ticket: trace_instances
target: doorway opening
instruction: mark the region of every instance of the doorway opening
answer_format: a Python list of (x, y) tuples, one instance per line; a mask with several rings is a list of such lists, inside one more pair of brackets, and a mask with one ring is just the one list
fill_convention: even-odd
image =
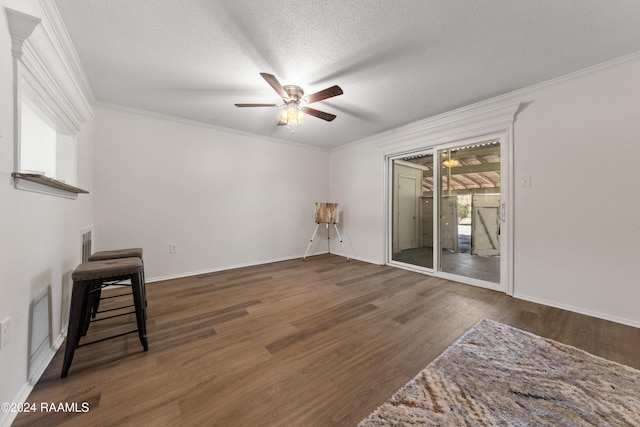
[(392, 254), (391, 259), (398, 262), (433, 269), (433, 261), (434, 235), (433, 230), (434, 222), (433, 199), (433, 153), (429, 151), (392, 160), (393, 179), (392, 222)]

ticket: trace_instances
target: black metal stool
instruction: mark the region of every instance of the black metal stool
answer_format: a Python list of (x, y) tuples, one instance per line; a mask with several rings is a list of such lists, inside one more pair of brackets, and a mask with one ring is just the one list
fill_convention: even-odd
[(66, 347), (61, 377), (67, 376), (76, 348), (80, 347), (80, 339), (86, 332), (89, 326), (91, 311), (95, 301), (94, 296), (103, 286), (105, 282), (112, 282), (118, 280), (130, 280), (134, 303), (134, 311), (136, 315), (137, 329), (110, 337), (87, 343), (81, 345), (87, 345), (132, 333), (137, 331), (144, 351), (148, 351), (148, 343), (146, 331), (146, 311), (142, 260), (137, 257), (131, 257), (82, 263), (72, 273), (73, 284)]

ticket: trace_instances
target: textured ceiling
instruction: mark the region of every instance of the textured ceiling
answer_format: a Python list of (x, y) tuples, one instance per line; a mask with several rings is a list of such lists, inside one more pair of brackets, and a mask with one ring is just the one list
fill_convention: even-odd
[[(55, 0), (76, 48), (98, 102), (121, 105), (294, 142), (332, 148), (380, 132), (640, 51), (640, 0), (309, 0), (304, 2), (284, 0), (242, 0), (222, 1), (200, 0)], [(278, 111), (274, 108), (235, 108), (234, 103), (281, 103), (281, 99), (258, 73), (273, 73), (281, 83), (302, 86), (307, 94), (338, 84), (345, 91), (343, 95), (313, 104), (314, 108), (338, 115), (332, 123), (310, 117), (291, 134), (284, 126), (276, 127)]]

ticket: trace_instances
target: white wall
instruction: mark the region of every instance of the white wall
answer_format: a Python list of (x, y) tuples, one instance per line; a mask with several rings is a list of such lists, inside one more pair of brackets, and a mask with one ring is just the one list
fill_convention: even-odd
[[(384, 214), (385, 210), (384, 199), (384, 160), (375, 146), (368, 144), (352, 144), (331, 151), (330, 176), (331, 194), (330, 198), (332, 202), (340, 203), (341, 215), (341, 232), (347, 253), (350, 257), (377, 264), (384, 264)], [(335, 239), (332, 242), (332, 253), (343, 254), (343, 249)]]
[[(146, 275), (150, 279), (166, 278), (303, 256), (314, 227), (314, 201), (326, 201), (329, 194), (327, 151), (154, 116), (98, 106), (95, 110), (95, 250), (136, 246), (144, 248)], [(314, 241), (313, 252), (326, 252), (326, 248)], [(169, 244), (177, 244), (177, 253), (169, 254)]]
[[(515, 296), (640, 327), (640, 288), (637, 277), (640, 201), (640, 56), (622, 61), (502, 97), (494, 102), (532, 102), (517, 117), (514, 127), (514, 215), (514, 280)], [(348, 204), (345, 223), (356, 251), (366, 258), (383, 262), (384, 221), (383, 156), (375, 144), (404, 135), (404, 128), (331, 151), (331, 196)], [(531, 176), (531, 188), (522, 188), (518, 184), (524, 176)]]
[[(62, 341), (61, 331), (66, 328), (68, 294), (71, 283), (70, 273), (80, 259), (81, 238), (80, 229), (92, 224), (92, 194), (79, 196), (77, 200), (73, 200), (14, 189), (12, 176), (14, 148), (13, 135), (13, 75), (10, 37), (3, 7), (0, 12), (0, 259), (0, 320), (10, 317), (10, 341), (7, 347), (0, 350), (0, 402), (20, 402), (25, 400), (32, 386), (28, 383), (29, 309), (31, 300), (50, 285), (52, 300), (51, 324), (54, 346)], [(77, 136), (78, 156), (78, 185), (92, 192), (92, 174), (91, 170), (93, 129), (89, 120)], [(43, 12), (37, 0), (4, 1), (0, 4), (43, 18)], [(0, 425), (8, 423), (15, 414), (0, 412)], [(54, 350), (50, 349), (49, 356), (53, 356)]]
[(580, 311), (640, 326), (640, 286), (637, 277), (640, 205), (640, 58), (536, 91), (527, 97), (534, 102), (518, 116), (515, 127), (515, 181), (524, 176), (531, 176), (531, 188), (515, 187), (515, 286), (516, 296)]

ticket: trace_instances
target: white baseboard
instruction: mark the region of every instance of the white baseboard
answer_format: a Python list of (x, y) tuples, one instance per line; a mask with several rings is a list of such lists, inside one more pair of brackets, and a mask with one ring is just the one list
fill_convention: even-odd
[[(297, 259), (302, 259), (304, 254), (294, 256), (270, 259), (247, 263), (222, 266), (203, 270), (180, 273), (172, 275), (160, 276), (146, 279), (147, 283), (176, 279), (200, 275), (235, 269), (239, 268), (248, 267), (272, 263)], [(348, 258), (376, 265), (385, 265), (378, 260), (373, 260), (357, 257), (350, 257)], [(307, 257), (326, 254), (329, 252), (325, 251), (323, 252), (317, 252), (308, 254)], [(347, 257), (345, 255), (338, 253), (330, 253), (334, 255)]]
[[(303, 257), (303, 255), (296, 255), (296, 256), (277, 258), (246, 263), (222, 266), (209, 269), (174, 274), (172, 275), (161, 276), (150, 278), (146, 278), (146, 282), (149, 283), (160, 281), (176, 279), (200, 275), (246, 267), (249, 267), (277, 262), (286, 261)], [(309, 254), (308, 256), (318, 255), (328, 253), (326, 252), (322, 252)]]
[(605, 320), (638, 328), (640, 328), (640, 321), (637, 321), (607, 314), (586, 309), (569, 305), (563, 304), (553, 301), (544, 299), (522, 294), (516, 292), (513, 296), (515, 298), (532, 302), (569, 311)]
[[(35, 384), (31, 384), (26, 382), (18, 393), (16, 397), (14, 398), (13, 403), (22, 403), (26, 402)], [(13, 422), (17, 416), (19, 412), (8, 412), (0, 411), (0, 427), (10, 427)]]
[[(22, 403), (26, 402), (35, 385), (51, 362), (60, 347), (64, 341), (65, 335), (59, 334), (54, 341), (53, 346), (47, 356), (47, 361), (43, 363), (42, 369), (36, 369), (37, 374), (34, 375), (31, 382), (28, 381), (24, 383), (21, 389), (13, 400), (12, 402), (18, 403)], [(18, 414), (17, 412), (4, 412), (0, 411), (0, 427), (10, 427)]]

